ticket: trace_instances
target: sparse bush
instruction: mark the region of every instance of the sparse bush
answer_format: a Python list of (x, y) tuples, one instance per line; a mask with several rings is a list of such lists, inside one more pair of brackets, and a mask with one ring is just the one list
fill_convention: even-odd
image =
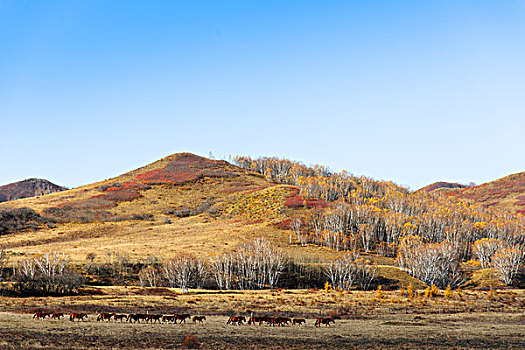
[(146, 213), (142, 213), (140, 214), (133, 214), (131, 218), (133, 220), (154, 221), (154, 215), (152, 214)]
[(35, 230), (40, 228), (47, 224), (51, 224), (55, 221), (50, 218), (43, 217), (32, 209), (28, 208), (19, 208), (13, 209), (0, 210), (0, 235), (31, 229)]

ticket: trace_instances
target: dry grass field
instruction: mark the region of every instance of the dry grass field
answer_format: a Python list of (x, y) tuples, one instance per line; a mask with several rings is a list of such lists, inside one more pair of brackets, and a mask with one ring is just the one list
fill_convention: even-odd
[(67, 320), (52, 320), (36, 321), (28, 314), (0, 313), (0, 349), (172, 349), (189, 348), (212, 349), (427, 349), (525, 349), (523, 335), (525, 331), (525, 321), (522, 315), (496, 313), (484, 314), (424, 315), (386, 315), (339, 320), (330, 327), (314, 328), (314, 320), (308, 319), (306, 325), (301, 327), (239, 326), (227, 325), (225, 316), (209, 316), (203, 325), (197, 324), (138, 324), (107, 322), (97, 322), (92, 318), (86, 322), (71, 322)]
[[(426, 299), (420, 289), (413, 298), (398, 291), (388, 291), (378, 300), (376, 291), (364, 292), (327, 293), (322, 290), (292, 290), (228, 291), (194, 290), (184, 295), (178, 289), (127, 287), (97, 287), (84, 290), (85, 295), (53, 298), (0, 298), (0, 344), (0, 349), (86, 349), (90, 348), (163, 349), (181, 348), (185, 337), (193, 335), (202, 349), (256, 349), (275, 348), (298, 349), (381, 349), (385, 348), (404, 349), (442, 349), (446, 348), (473, 349), (499, 348), (506, 349), (525, 349), (525, 292), (518, 290), (464, 291), (447, 298), (442, 295)], [(205, 324), (136, 324), (95, 321), (98, 312), (135, 313), (186, 313), (208, 315)], [(306, 318), (308, 323), (303, 327), (238, 326), (226, 325), (227, 315), (244, 315), (248, 317), (252, 312), (256, 315), (275, 315)], [(37, 310), (64, 312), (87, 312), (89, 316), (86, 322), (71, 322), (67, 320), (33, 320), (32, 315)], [(321, 316), (336, 316), (336, 323), (330, 327), (314, 328), (314, 318)]]

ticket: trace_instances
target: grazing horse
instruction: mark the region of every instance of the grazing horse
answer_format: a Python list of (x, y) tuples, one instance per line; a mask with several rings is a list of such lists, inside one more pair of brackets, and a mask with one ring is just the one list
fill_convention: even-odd
[(64, 313), (52, 313), (51, 316), (52, 319), (56, 319), (60, 320), (60, 318), (64, 317)]
[(127, 321), (128, 315), (126, 314), (114, 314), (114, 316), (113, 316), (115, 321), (120, 320), (121, 323), (125, 318)]
[(176, 319), (180, 320), (180, 324), (181, 323), (185, 322), (186, 319), (190, 320), (191, 318), (190, 314), (183, 314), (179, 315), (175, 315), (176, 317)]
[(292, 319), (288, 317), (280, 317), (281, 324), (283, 325), (287, 325), (292, 322)]
[(270, 325), (274, 326), (276, 325), (280, 326), (284, 325), (288, 325), (288, 322), (291, 322), (291, 319), (287, 317), (273, 317), (275, 318), (271, 318)]
[(334, 323), (335, 325), (335, 321), (332, 317), (328, 317), (326, 318), (317, 318), (315, 323), (315, 327), (319, 327), (323, 324), (326, 326), (330, 326), (330, 323)]
[(50, 317), (51, 315), (51, 313), (49, 312), (36, 311), (33, 317), (33, 319), (45, 319), (45, 317)]
[(176, 323), (176, 316), (178, 315), (166, 315), (162, 316), (162, 323), (166, 322), (167, 323)]
[(194, 316), (192, 320), (194, 324), (198, 322), (201, 323), (203, 323), (204, 320), (206, 320), (206, 316)]
[(272, 318), (268, 316), (262, 316), (261, 318), (260, 316), (259, 322), (259, 326), (261, 326), (263, 322), (265, 322), (269, 325), (271, 324), (272, 320)]
[(250, 317), (247, 323), (249, 324), (247, 325), (253, 325), (251, 324), (259, 323), (259, 325), (261, 325), (262, 319), (264, 317), (257, 317), (253, 316), (251, 317)]
[(148, 324), (151, 320), (153, 324), (154, 323), (159, 322), (157, 323), (162, 323), (161, 321), (162, 315), (158, 314), (148, 314), (146, 320), (146, 321)]
[(97, 316), (97, 322), (102, 321), (111, 321), (111, 318), (114, 317), (115, 314), (113, 313), (99, 313)]
[(70, 321), (75, 321), (73, 320), (78, 319), (78, 321), (83, 320), (81, 321), (86, 321), (83, 319), (88, 317), (88, 315), (84, 313), (72, 313), (70, 316)]
[(306, 320), (303, 318), (294, 318), (292, 322), (292, 325), (296, 325), (301, 326), (302, 324), (306, 324)]
[(135, 323), (140, 323), (140, 320), (147, 320), (148, 316), (147, 314), (129, 314), (128, 316), (128, 320), (131, 324), (132, 320)]
[(228, 319), (227, 324), (232, 324), (242, 325), (243, 322), (246, 322), (246, 320), (244, 316), (232, 316)]

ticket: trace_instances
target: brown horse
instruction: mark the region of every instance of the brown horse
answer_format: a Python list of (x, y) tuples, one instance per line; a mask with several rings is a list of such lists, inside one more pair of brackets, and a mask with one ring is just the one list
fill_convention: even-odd
[(141, 320), (147, 320), (148, 316), (147, 314), (129, 314), (128, 317), (128, 322), (140, 323)]
[(45, 319), (45, 317), (49, 317), (53, 314), (49, 312), (38, 311), (34, 313), (33, 319)]
[(185, 321), (186, 319), (190, 320), (191, 318), (190, 314), (183, 314), (179, 315), (175, 315), (176, 317), (176, 319), (180, 320), (180, 323), (187, 322)]
[(61, 320), (59, 319), (64, 317), (64, 313), (52, 313), (51, 315), (51, 319), (54, 319)]
[(146, 320), (147, 324), (148, 323), (151, 321), (153, 323), (159, 322), (157, 323), (162, 323), (161, 321), (162, 315), (158, 314), (148, 314)]
[(162, 323), (176, 323), (176, 315), (165, 315), (163, 316), (162, 317)]
[(97, 316), (97, 322), (102, 321), (111, 321), (111, 318), (113, 318), (115, 314), (113, 313), (99, 313)]
[(198, 322), (201, 323), (203, 323), (204, 320), (206, 320), (206, 316), (194, 316), (192, 320), (194, 324)]
[(292, 325), (296, 325), (301, 326), (302, 324), (306, 324), (306, 320), (302, 318), (294, 318), (292, 322)]
[(114, 314), (114, 316), (113, 317), (115, 321), (121, 320), (120, 321), (121, 323), (124, 319), (127, 320), (128, 316), (127, 314)]
[(257, 317), (253, 316), (251, 317), (250, 317), (247, 323), (249, 324), (247, 325), (253, 325), (251, 324), (259, 323), (259, 325), (261, 325), (262, 319), (264, 317)]
[(291, 322), (291, 319), (287, 317), (273, 317), (272, 319), (271, 317), (270, 325), (274, 326), (277, 325), (279, 326), (288, 325), (288, 322)]
[(330, 323), (334, 323), (335, 325), (335, 321), (332, 317), (328, 317), (326, 318), (317, 318), (315, 323), (315, 327), (319, 327), (323, 324), (326, 326), (330, 326)]
[(78, 321), (82, 320), (84, 322), (86, 317), (87, 319), (88, 315), (84, 313), (72, 313), (70, 316), (70, 321), (75, 321), (73, 320), (78, 319)]
[(272, 320), (272, 318), (268, 316), (263, 316), (259, 318), (259, 326), (261, 326), (263, 322), (265, 322), (269, 325), (271, 324)]
[(227, 324), (232, 324), (242, 325), (243, 322), (246, 322), (246, 320), (244, 316), (232, 316), (228, 319)]

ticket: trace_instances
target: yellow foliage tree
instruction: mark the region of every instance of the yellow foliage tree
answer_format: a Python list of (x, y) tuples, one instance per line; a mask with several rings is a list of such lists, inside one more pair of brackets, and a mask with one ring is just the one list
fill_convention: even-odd
[(409, 285), (407, 290), (408, 296), (411, 301), (414, 299), (415, 293), (414, 287), (412, 283), (409, 284), (411, 285)]
[(452, 299), (454, 294), (451, 289), (450, 284), (449, 284), (445, 290), (444, 294), (445, 298), (450, 299)]
[(333, 292), (333, 288), (329, 282), (327, 280), (324, 287), (325, 293), (329, 293)]

